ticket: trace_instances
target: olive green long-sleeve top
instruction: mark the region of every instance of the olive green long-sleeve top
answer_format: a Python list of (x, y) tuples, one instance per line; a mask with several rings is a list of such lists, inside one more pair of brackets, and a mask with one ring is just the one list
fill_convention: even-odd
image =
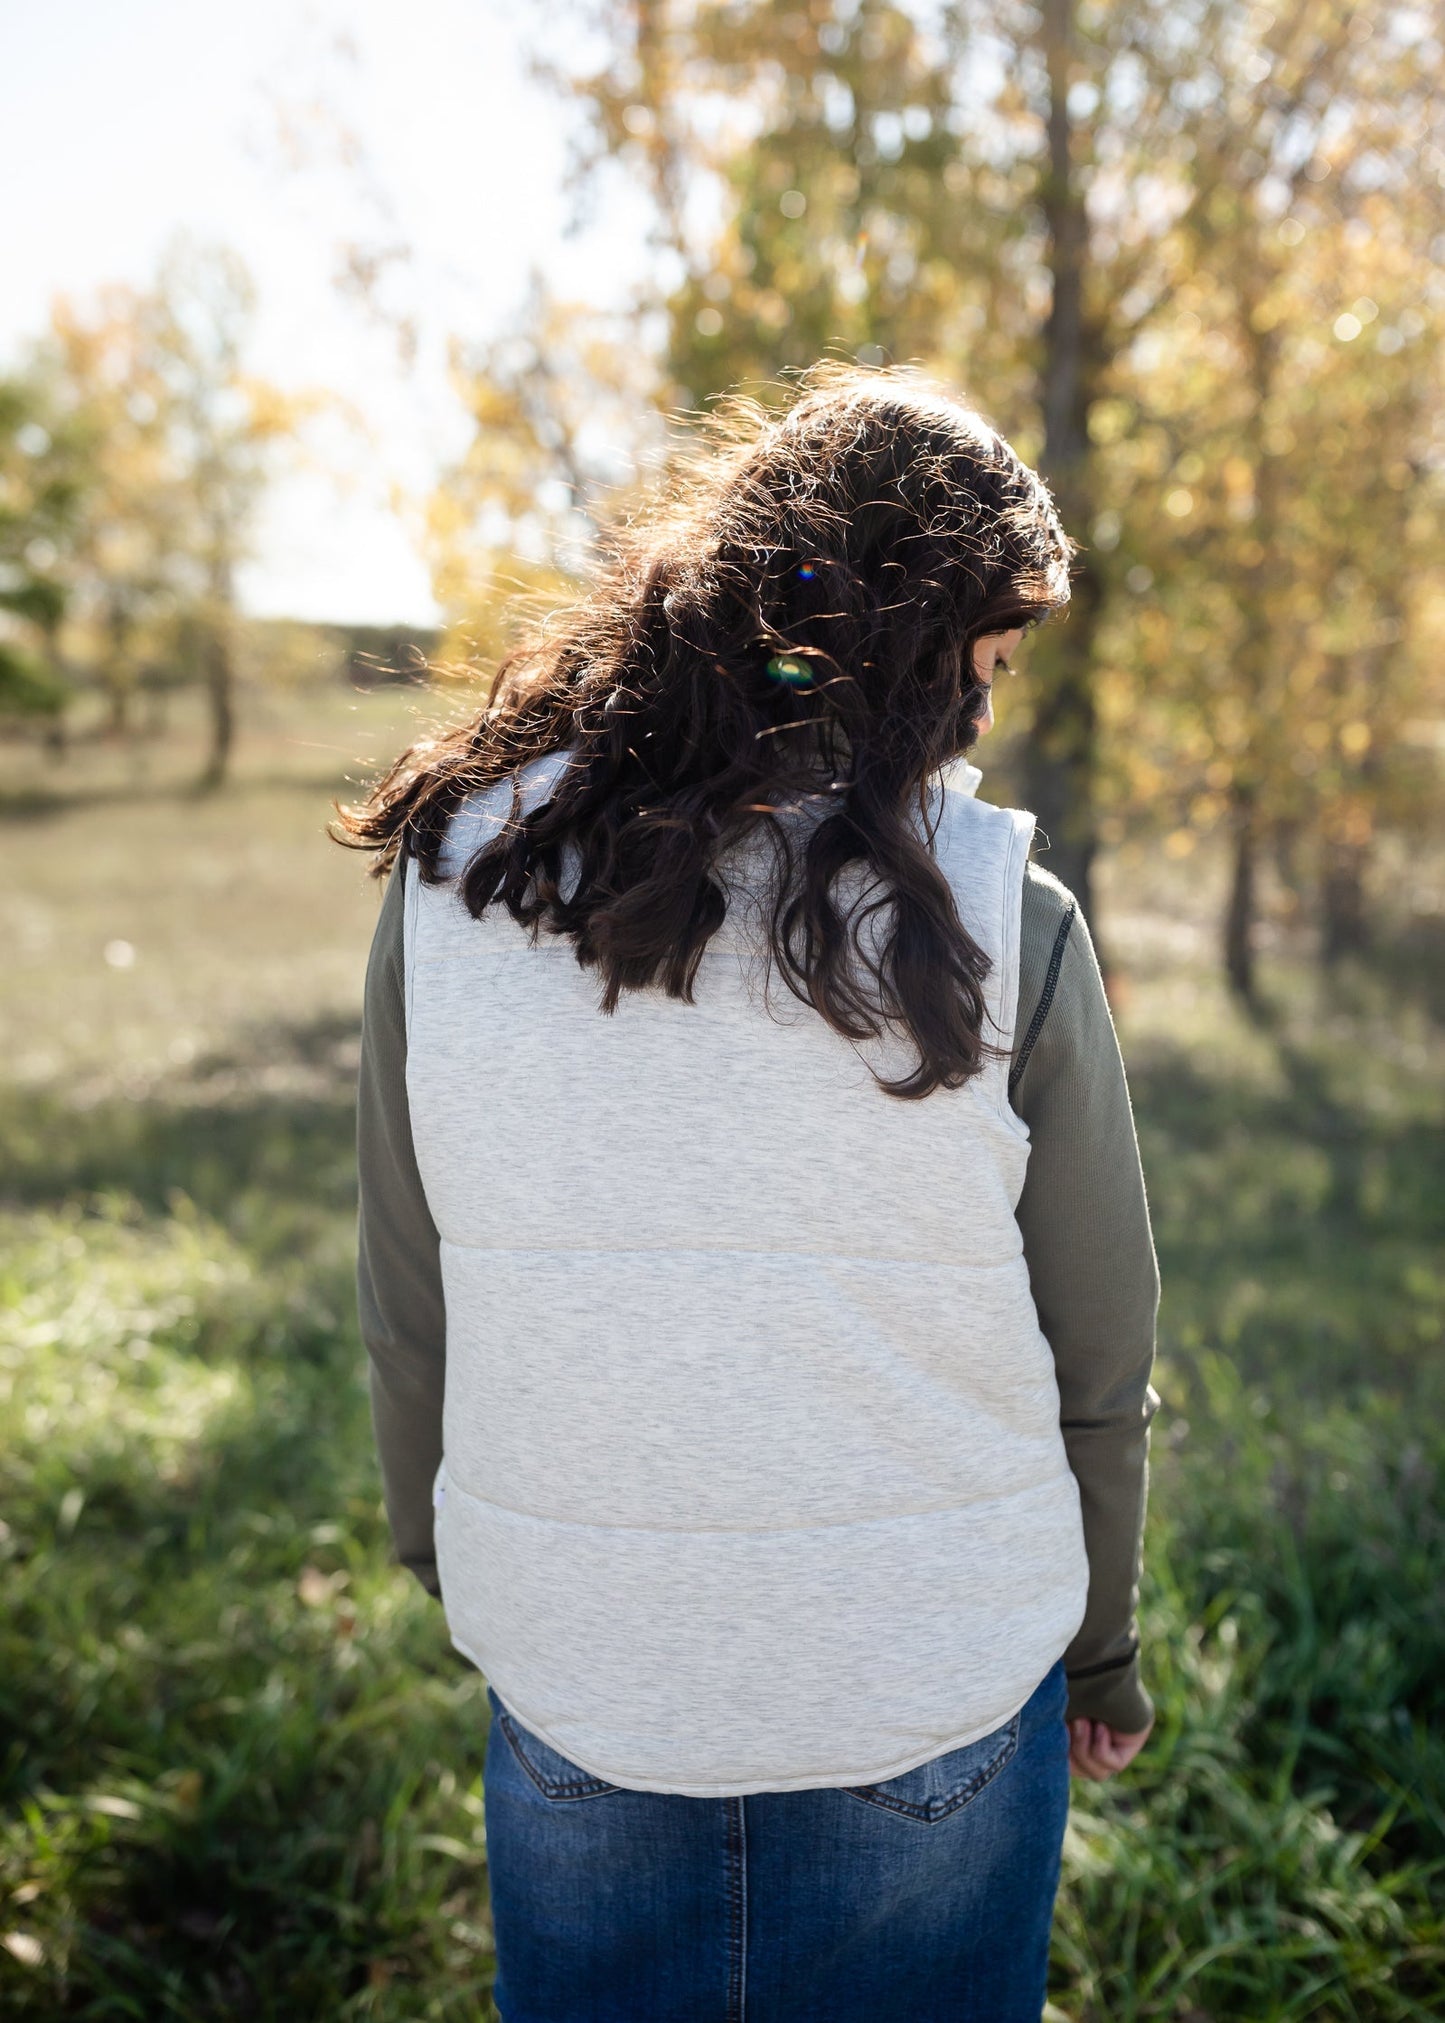
[[(1135, 1733), (1147, 1725), (1153, 1706), (1141, 1680), (1137, 1620), (1151, 1420), (1160, 1400), (1151, 1385), (1159, 1285), (1143, 1180), (1124, 1070), (1092, 942), (1072, 897), (1051, 875), (1031, 863), (1023, 891), (1019, 1000), (1009, 1087), (1014, 1110), (1030, 1128), (1031, 1153), (1017, 1216), (1041, 1327), (1054, 1356), (1066, 1453), (1079, 1488), (1090, 1579), (1085, 1619), (1064, 1657), (1070, 1686), (1069, 1710)], [(407, 1099), (402, 880), (392, 878), (384, 898), (367, 971), (358, 1106), (359, 1203), (358, 1292), (362, 1334), (369, 1355), (372, 1410), (388, 1512), (398, 1555), (431, 1593), (438, 1592), (432, 1533), (432, 1490), (441, 1455), (446, 1326), (438, 1239), (417, 1168)]]

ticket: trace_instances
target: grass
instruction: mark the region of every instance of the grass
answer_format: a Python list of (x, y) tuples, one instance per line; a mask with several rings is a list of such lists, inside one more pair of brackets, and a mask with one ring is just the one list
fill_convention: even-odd
[[(438, 1612), (387, 1560), (352, 1303), (351, 1085), (361, 973), (376, 894), (320, 830), (352, 756), (375, 756), (405, 735), (407, 700), (386, 694), (273, 704), (225, 795), (190, 798), (184, 730), (134, 779), (124, 754), (81, 754), (37, 786), (17, 754), (0, 766), (10, 876), (0, 902), (11, 962), (0, 985), (5, 1175), (0, 1214), (0, 1510), (0, 2013), (18, 2018), (487, 2019), (492, 1966), (480, 1781), (486, 1714), (481, 1682), (447, 1647)], [(1051, 2014), (1074, 2023), (1425, 2019), (1445, 2006), (1445, 1654), (1441, 1211), (1445, 1053), (1436, 1008), (1381, 965), (1327, 993), (1287, 947), (1269, 962), (1269, 1017), (1247, 1025), (1217, 992), (1188, 886), (1120, 857), (1108, 895), (1130, 1061), (1166, 1288), (1144, 1618), (1157, 1735), (1126, 1779), (1075, 1791), (1057, 1928)]]

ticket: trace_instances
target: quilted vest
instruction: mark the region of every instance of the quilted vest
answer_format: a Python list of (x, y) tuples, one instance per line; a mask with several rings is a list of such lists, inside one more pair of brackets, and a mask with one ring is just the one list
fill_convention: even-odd
[[(916, 1056), (893, 1041), (855, 1047), (765, 972), (757, 856), (743, 850), (720, 867), (732, 903), (703, 959), (692, 1006), (649, 989), (600, 1014), (597, 973), (580, 967), (566, 938), (531, 939), (499, 906), (472, 919), (449, 882), (428, 885), (408, 866), (405, 929), (409, 1099), (419, 1170), (440, 1238), (447, 1321), (443, 1464), (436, 1481), (438, 1567), (451, 1637), (521, 1722), (591, 1774), (623, 1787), (704, 1796), (878, 1782), (994, 1731), (1022, 1706), (1082, 1623), (1088, 1579), (1077, 1485), (1065, 1457), (1052, 1355), (1039, 1326), (1015, 1215), (1030, 1145), (1006, 1092), (1017, 996), (1020, 901), (1034, 818), (978, 802), (973, 768), (955, 768), (935, 786), (933, 847), (966, 925), (991, 958), (985, 1033), (999, 1051), (966, 1086), (907, 1102), (881, 1092), (868, 1062), (892, 1072)], [(453, 875), (507, 816), (509, 784), (468, 802), (453, 819), (442, 869)], [(527, 797), (544, 796), (565, 754), (527, 769)]]

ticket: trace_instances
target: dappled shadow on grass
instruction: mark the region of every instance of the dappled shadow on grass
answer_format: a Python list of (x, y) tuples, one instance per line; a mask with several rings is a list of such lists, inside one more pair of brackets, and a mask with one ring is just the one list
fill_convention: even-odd
[(0, 1138), (6, 1153), (0, 1199), (28, 1208), (57, 1206), (85, 1195), (124, 1194), (146, 1213), (166, 1213), (178, 1193), (229, 1227), (243, 1219), (256, 1240), (294, 1241), (294, 1218), (347, 1210), (355, 1200), (354, 1145), (356, 1020), (332, 1016), (273, 1029), (231, 1052), (211, 1054), (138, 1096), (112, 1093), (82, 1106), (57, 1091), (9, 1089), (0, 1096)]
[(1345, 1101), (1338, 1074), (1309, 1049), (1282, 1036), (1276, 1047), (1282, 1085), (1271, 1089), (1202, 1072), (1186, 1053), (1156, 1054), (1131, 1076), (1164, 1287), (1162, 1347), (1171, 1356), (1206, 1341), (1224, 1345), (1250, 1375), (1283, 1374), (1301, 1397), (1359, 1385), (1420, 1381), (1441, 1334), (1442, 1277), (1438, 1258), (1445, 1193), (1445, 1136), (1431, 1117), (1373, 1104), (1367, 1086)]
[(1347, 999), (1356, 994), (1366, 973), (1373, 984), (1382, 984), (1401, 1001), (1418, 1004), (1438, 1025), (1445, 1025), (1445, 917), (1417, 916), (1401, 931), (1383, 940), (1369, 951), (1367, 959), (1359, 958), (1341, 965), (1335, 985)]

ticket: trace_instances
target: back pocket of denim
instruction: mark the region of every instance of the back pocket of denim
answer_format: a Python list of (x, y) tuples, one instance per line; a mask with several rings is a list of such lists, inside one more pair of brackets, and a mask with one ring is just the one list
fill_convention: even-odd
[(554, 1802), (567, 1802), (600, 1797), (614, 1792), (619, 1788), (582, 1769), (518, 1722), (489, 1688), (493, 1719), (497, 1721), (513, 1753), (524, 1771), (543, 1796)]
[(890, 1780), (861, 1787), (844, 1787), (847, 1796), (927, 1825), (939, 1822), (961, 1810), (1002, 1771), (1017, 1751), (1022, 1709), (1007, 1724), (984, 1738), (932, 1759)]

